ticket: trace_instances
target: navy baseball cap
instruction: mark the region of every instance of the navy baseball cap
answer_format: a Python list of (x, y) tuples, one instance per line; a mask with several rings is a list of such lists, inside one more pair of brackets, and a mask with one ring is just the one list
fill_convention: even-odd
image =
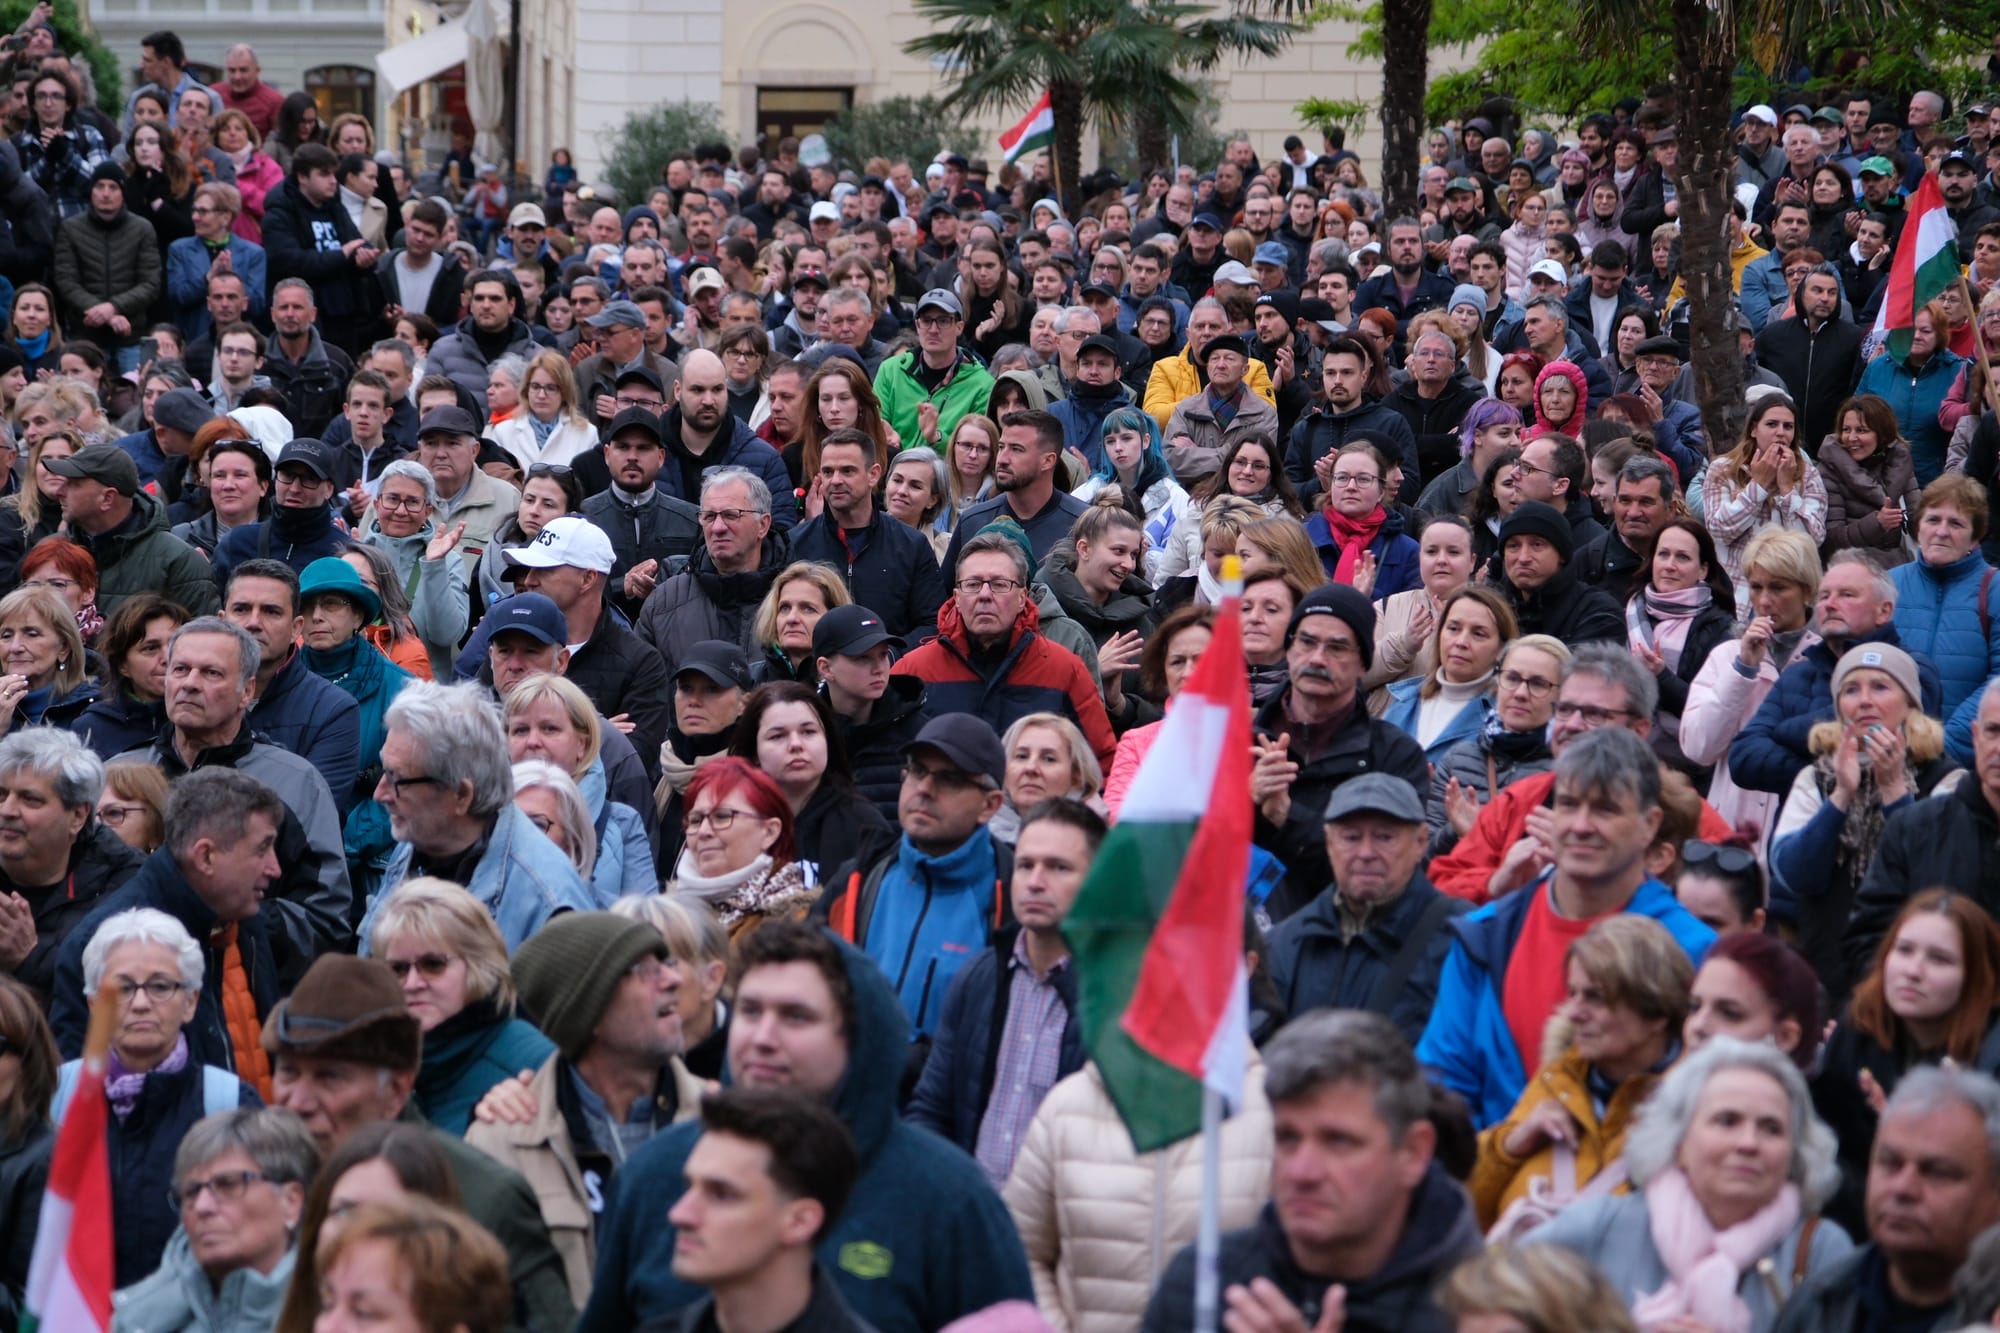
[(918, 749), (934, 749), (964, 773), (988, 777), (996, 788), (1005, 780), (1005, 757), (1000, 737), (984, 719), (965, 713), (945, 713), (934, 718), (924, 726), (915, 739), (902, 748), (905, 758)]
[(828, 610), (815, 625), (812, 635), (812, 649), (815, 657), (841, 655), (856, 656), (867, 652), (885, 642), (901, 650), (905, 641), (889, 632), (879, 616), (864, 606), (852, 604)]
[(1195, 215), (1189, 224), (1190, 229), (1197, 227), (1203, 227), (1220, 232), (1224, 230), (1221, 220), (1218, 216), (1210, 212), (1202, 212)]
[(567, 645), (567, 620), (552, 599), (538, 592), (522, 592), (503, 599), (492, 606), (485, 616), (491, 629), (490, 637), (510, 631), (525, 633), (546, 645), (562, 647)]

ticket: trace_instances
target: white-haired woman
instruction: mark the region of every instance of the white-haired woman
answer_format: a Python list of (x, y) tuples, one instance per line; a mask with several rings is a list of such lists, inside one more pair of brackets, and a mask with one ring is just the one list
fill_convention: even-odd
[[(262, 1104), (257, 1092), (232, 1071), (203, 1065), (192, 1053), (184, 1029), (196, 1013), (205, 977), (204, 951), (179, 920), (153, 908), (137, 908), (105, 918), (85, 946), (82, 959), (85, 995), (92, 996), (108, 986), (118, 1000), (104, 1089), (108, 1101), (107, 1144), (112, 1176), (118, 1183), (120, 1201), (113, 1220), (115, 1284), (122, 1289), (154, 1272), (181, 1218), (168, 1199), (175, 1148), (199, 1119), (217, 1112)], [(72, 1061), (61, 1067), (52, 1115), (59, 1124), (77, 1092), (82, 1061)]]
[(1854, 1246), (1845, 1232), (1818, 1214), (1839, 1183), (1833, 1135), (1813, 1112), (1811, 1097), (1796, 1065), (1773, 1044), (1716, 1037), (1676, 1065), (1649, 1100), (1627, 1138), (1624, 1157), (1635, 1193), (1581, 1202), (1531, 1234), (1530, 1243), (1560, 1244), (1594, 1263), (1631, 1303), (1642, 1328), (1667, 1327), (1678, 1318), (1692, 1327), (1766, 1333), (1797, 1286), (1847, 1256)]
[(559, 842), (577, 863), (601, 908), (628, 894), (651, 894), (659, 889), (659, 877), (654, 868), (654, 853), (640, 812), (609, 797), (607, 771), (602, 755), (603, 735), (596, 710), (575, 683), (560, 675), (538, 674), (523, 679), (509, 691), (503, 703), (510, 758), (516, 765), (516, 803), (538, 824), (558, 818), (562, 798), (551, 789), (542, 789), (522, 803), (520, 763), (530, 760), (546, 761), (570, 779), (584, 806), (583, 832), (589, 833), (594, 851), (589, 870), (581, 867), (582, 836)]
[(399, 459), (384, 466), (360, 540), (388, 552), (394, 560), (398, 582), (410, 602), (412, 623), (430, 654), (434, 679), (451, 680), (453, 659), (470, 622), (470, 606), (465, 561), (456, 553), (456, 544), (463, 535), (464, 523), (445, 525), (435, 519), (440, 500), (435, 481), (427, 469), (410, 459)]
[(528, 759), (513, 763), (514, 804), (535, 826), (568, 857), (586, 884), (590, 883), (597, 860), (598, 846), (587, 808), (574, 780), (566, 772), (546, 760)]

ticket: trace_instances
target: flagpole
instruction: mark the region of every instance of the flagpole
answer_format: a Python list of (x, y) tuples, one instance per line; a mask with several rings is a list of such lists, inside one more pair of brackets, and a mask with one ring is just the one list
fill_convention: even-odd
[[(1987, 406), (2000, 413), (2000, 386), (1995, 383), (1989, 349), (1980, 326), (1978, 307), (1962, 271), (1957, 282), (1970, 316), (1978, 360), (1983, 373)], [(1939, 341), (1941, 346), (1944, 340), (1941, 331)]]
[(1223, 1114), (1223, 1098), (1212, 1086), (1205, 1086), (1203, 1092), (1202, 1121), (1202, 1167), (1200, 1205), (1196, 1246), (1194, 1333), (1217, 1333), (1219, 1313), (1219, 1268), (1221, 1133)]

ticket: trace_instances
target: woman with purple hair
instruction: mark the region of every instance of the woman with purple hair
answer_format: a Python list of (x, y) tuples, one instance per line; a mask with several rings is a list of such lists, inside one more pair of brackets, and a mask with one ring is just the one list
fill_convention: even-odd
[(1485, 398), (1471, 405), (1459, 428), (1461, 462), (1435, 478), (1418, 499), (1417, 509), (1425, 515), (1462, 514), (1490, 461), (1505, 450), (1519, 446), (1523, 423), (1519, 410), (1497, 399)]

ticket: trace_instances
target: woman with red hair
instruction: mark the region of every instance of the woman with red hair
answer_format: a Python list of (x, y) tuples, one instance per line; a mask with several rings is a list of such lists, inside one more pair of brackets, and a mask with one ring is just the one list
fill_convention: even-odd
[(686, 843), (666, 892), (698, 896), (713, 909), (735, 944), (767, 920), (804, 920), (819, 892), (807, 884), (803, 866), (797, 859), (791, 805), (775, 780), (746, 760), (725, 755), (699, 767), (684, 792)]
[(97, 609), (98, 573), (94, 558), (79, 545), (61, 536), (49, 536), (36, 543), (23, 558), (20, 567), (20, 588), (44, 587), (57, 594), (74, 614), (80, 635), (87, 646), (93, 643), (104, 622)]
[(1533, 424), (1524, 438), (1530, 440), (1551, 433), (1562, 434), (1580, 440), (1589, 405), (1589, 392), (1586, 377), (1579, 367), (1565, 359), (1546, 364), (1536, 375), (1533, 402)]

